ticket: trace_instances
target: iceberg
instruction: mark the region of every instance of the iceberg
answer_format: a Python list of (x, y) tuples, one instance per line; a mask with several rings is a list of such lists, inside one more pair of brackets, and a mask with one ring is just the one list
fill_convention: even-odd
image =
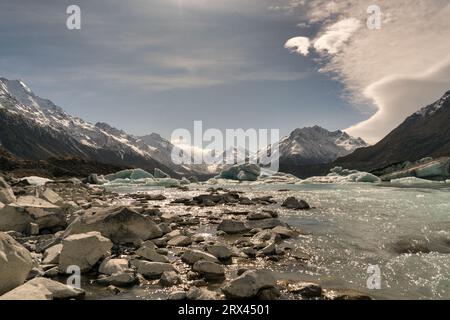
[(380, 178), (370, 173), (366, 172), (361, 172), (356, 170), (344, 169), (341, 167), (332, 168), (327, 176), (318, 176), (309, 178), (296, 183), (297, 184), (302, 184), (325, 183), (337, 184), (356, 183), (376, 183), (381, 182)]
[(155, 168), (154, 171), (154, 177), (157, 178), (171, 178), (170, 175), (169, 175), (161, 170), (157, 168)]
[(120, 179), (128, 179), (135, 180), (147, 178), (153, 178), (153, 175), (141, 169), (126, 169), (128, 170), (123, 170), (112, 174), (106, 175), (104, 178), (109, 181), (112, 181)]
[(261, 169), (258, 165), (254, 164), (237, 164), (224, 168), (221, 172), (217, 178), (222, 179), (234, 180), (241, 181), (257, 181), (261, 173)]
[(28, 177), (25, 177), (19, 180), (25, 182), (32, 186), (43, 186), (48, 182), (52, 182), (53, 180), (36, 176), (32, 176)]
[(404, 178), (394, 179), (390, 181), (392, 185), (407, 186), (418, 186), (418, 187), (422, 186), (441, 185), (445, 184), (445, 182), (441, 181), (435, 181), (413, 177), (408, 177)]

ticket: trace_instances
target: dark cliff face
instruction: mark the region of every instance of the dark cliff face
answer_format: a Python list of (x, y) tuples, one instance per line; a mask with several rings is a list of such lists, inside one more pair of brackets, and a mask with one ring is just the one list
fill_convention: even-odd
[(396, 163), (407, 161), (415, 161), (427, 157), (438, 157), (450, 155), (450, 90), (439, 100), (407, 118), (400, 126), (395, 129), (382, 140), (373, 146), (359, 149), (347, 156), (338, 159), (332, 164), (354, 169), (368, 171), (372, 171)]

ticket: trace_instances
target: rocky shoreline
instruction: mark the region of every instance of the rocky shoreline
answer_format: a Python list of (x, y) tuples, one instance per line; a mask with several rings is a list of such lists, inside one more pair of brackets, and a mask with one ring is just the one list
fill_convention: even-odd
[[(133, 295), (136, 290), (157, 291), (161, 299), (179, 300), (256, 299), (371, 299), (367, 295), (350, 290), (335, 290), (321, 287), (319, 283), (284, 280), (277, 276), (277, 266), (292, 260), (300, 266), (312, 258), (307, 249), (292, 246), (288, 240), (309, 235), (288, 225), (279, 216), (279, 210), (312, 210), (307, 201), (285, 196), (281, 189), (278, 197), (265, 196), (249, 198), (243, 192), (217, 188), (197, 187), (193, 185), (126, 194), (110, 193), (104, 186), (88, 185), (76, 179), (50, 181), (40, 186), (27, 185), (24, 181), (0, 179), (0, 258), (0, 279), (0, 299), (119, 299)], [(74, 285), (73, 270), (81, 271), (81, 286)]]

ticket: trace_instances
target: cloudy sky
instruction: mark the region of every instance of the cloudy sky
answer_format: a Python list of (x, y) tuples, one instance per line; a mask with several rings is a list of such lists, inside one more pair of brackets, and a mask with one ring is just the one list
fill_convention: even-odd
[[(406, 116), (437, 99), (450, 88), (450, 2), (446, 0), (307, 0), (97, 0), (93, 1), (57, 0), (2, 1), (0, 11), (0, 76), (23, 79), (38, 95), (49, 98), (72, 114), (92, 122), (103, 121), (137, 135), (157, 132), (169, 138), (175, 128), (192, 128), (194, 120), (202, 120), (207, 128), (278, 128), (284, 136), (297, 127), (320, 125), (330, 130), (345, 129), (351, 134), (375, 142), (399, 124)], [(82, 30), (66, 30), (66, 7), (73, 4), (81, 6)], [(367, 27), (367, 8), (377, 4), (381, 10), (381, 30), (372, 30)]]

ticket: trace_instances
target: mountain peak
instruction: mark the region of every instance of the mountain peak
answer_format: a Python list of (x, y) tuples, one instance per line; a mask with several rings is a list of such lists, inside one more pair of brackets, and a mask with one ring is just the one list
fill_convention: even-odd
[(413, 116), (423, 116), (421, 117), (429, 116), (433, 114), (440, 109), (445, 105), (450, 107), (450, 102), (449, 104), (450, 98), (450, 90), (449, 90), (438, 100), (432, 104), (423, 108), (416, 112)]

